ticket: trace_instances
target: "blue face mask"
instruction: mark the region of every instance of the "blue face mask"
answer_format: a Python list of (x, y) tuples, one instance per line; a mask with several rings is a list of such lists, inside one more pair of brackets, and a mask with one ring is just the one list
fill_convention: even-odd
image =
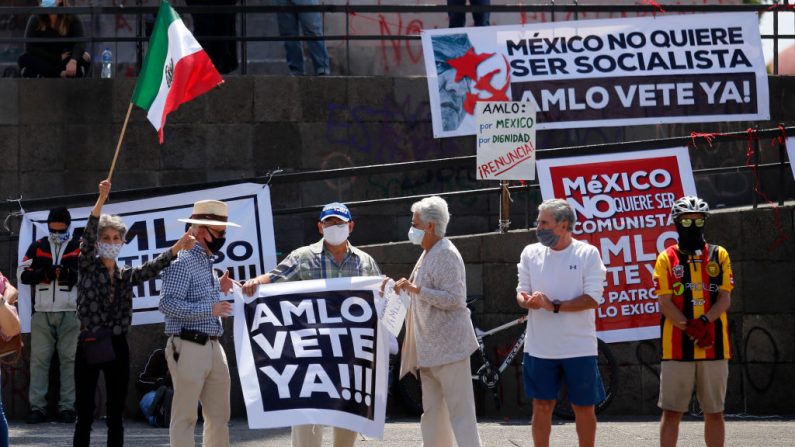
[(56, 1), (58, 0), (41, 0), (41, 6), (44, 7), (55, 7), (56, 5)]
[(424, 230), (418, 229), (412, 226), (409, 230), (408, 234), (408, 238), (411, 243), (415, 245), (421, 245), (423, 239), (425, 234)]
[(63, 232), (51, 232), (49, 235), (49, 239), (53, 244), (60, 245), (68, 241), (70, 237), (70, 233), (67, 231)]
[(118, 243), (120, 244), (99, 242), (97, 244), (97, 251), (100, 258), (111, 259), (115, 260), (118, 256), (124, 244)]
[(560, 236), (555, 234), (553, 229), (537, 229), (536, 234), (538, 241), (543, 245), (547, 247), (554, 247), (560, 241)]

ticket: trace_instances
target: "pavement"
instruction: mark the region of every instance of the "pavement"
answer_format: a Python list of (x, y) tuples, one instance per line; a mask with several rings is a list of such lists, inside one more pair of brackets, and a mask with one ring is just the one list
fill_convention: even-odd
[[(726, 432), (726, 446), (743, 446), (790, 447), (795, 446), (795, 417), (774, 417), (735, 416), (727, 417)], [(623, 447), (658, 446), (658, 418), (643, 417), (639, 418), (599, 418), (596, 446)], [(54, 422), (32, 425), (28, 425), (21, 421), (10, 421), (10, 446), (50, 447), (71, 445), (72, 431), (68, 425)], [(509, 420), (505, 421), (483, 421), (478, 424), (483, 446), (532, 447), (531, 430), (528, 420)], [(290, 446), (290, 429), (249, 430), (245, 419), (234, 419), (230, 425), (230, 444), (235, 447), (251, 447)], [(360, 438), (357, 447), (405, 447), (421, 445), (420, 421), (416, 420), (394, 420), (387, 422), (383, 440)], [(149, 427), (143, 420), (125, 421), (125, 445), (130, 446), (160, 447), (168, 445), (168, 430)], [(703, 446), (703, 420), (687, 417), (680, 427), (679, 446)], [(554, 421), (552, 431), (551, 446), (577, 446), (577, 441), (574, 422)], [(105, 428), (102, 421), (96, 421), (91, 446), (106, 446)], [(325, 445), (331, 445), (331, 432), (326, 428)], [(197, 427), (197, 445), (201, 445), (201, 428)]]

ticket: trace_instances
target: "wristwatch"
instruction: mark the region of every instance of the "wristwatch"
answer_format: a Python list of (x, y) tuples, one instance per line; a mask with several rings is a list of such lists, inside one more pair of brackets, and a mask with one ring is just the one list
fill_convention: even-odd
[(562, 303), (558, 300), (553, 300), (553, 313), (559, 313), (561, 304)]

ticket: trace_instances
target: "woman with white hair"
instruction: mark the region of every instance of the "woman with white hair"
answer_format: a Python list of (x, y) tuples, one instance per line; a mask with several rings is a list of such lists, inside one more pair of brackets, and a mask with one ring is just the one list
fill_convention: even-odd
[(423, 413), (420, 421), (424, 445), (437, 447), (458, 446), (481, 446), (477, 425), (469, 356), (477, 349), (478, 345), (466, 303), (466, 279), (463, 259), (451, 241), (444, 237), (450, 217), (446, 201), (434, 195), (415, 203), (410, 207), (413, 214), (408, 238), (411, 242), (422, 247), (423, 251), (409, 279), (402, 278), (395, 283), (396, 292), (406, 291), (412, 299), (406, 321), (406, 335), (403, 344), (400, 377), (408, 373), (421, 374)]
[(77, 418), (73, 442), (74, 446), (88, 447), (95, 406), (94, 398), (100, 371), (104, 374), (107, 395), (106, 424), (108, 428), (107, 446), (123, 446), (123, 432), (122, 415), (127, 393), (129, 377), (129, 348), (126, 337), (132, 318), (133, 287), (153, 279), (176, 258), (179, 251), (192, 248), (196, 240), (187, 232), (171, 248), (152, 260), (140, 266), (117, 266), (116, 259), (125, 241), (126, 227), (119, 215), (99, 215), (110, 191), (111, 184), (109, 180), (103, 180), (99, 185), (99, 197), (86, 224), (80, 248), (77, 308), (81, 329), (75, 361), (76, 402)]

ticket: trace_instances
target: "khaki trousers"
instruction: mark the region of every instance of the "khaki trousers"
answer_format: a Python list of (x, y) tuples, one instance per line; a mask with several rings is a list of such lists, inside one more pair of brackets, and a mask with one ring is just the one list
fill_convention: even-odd
[[(322, 443), (323, 437), (324, 426), (320, 425), (301, 425), (292, 427), (292, 447), (320, 447)], [(354, 447), (358, 433), (343, 428), (333, 427), (334, 438), (333, 447)]]
[[(195, 447), (194, 432), (197, 416), (197, 405), (201, 401), (204, 421), (203, 432), (203, 447), (229, 447), (230, 393), (230, 377), (225, 353), (219, 341), (210, 340), (204, 345), (183, 340), (176, 336), (171, 336), (166, 347), (166, 356), (174, 387), (169, 434), (171, 447)], [(174, 360), (174, 351), (180, 354), (178, 361)]]
[(424, 412), (421, 418), (421, 429), (424, 447), (480, 447), (481, 443), (477, 428), (477, 424), (469, 357), (460, 361), (429, 368), (420, 368), (422, 391), (422, 400)]

